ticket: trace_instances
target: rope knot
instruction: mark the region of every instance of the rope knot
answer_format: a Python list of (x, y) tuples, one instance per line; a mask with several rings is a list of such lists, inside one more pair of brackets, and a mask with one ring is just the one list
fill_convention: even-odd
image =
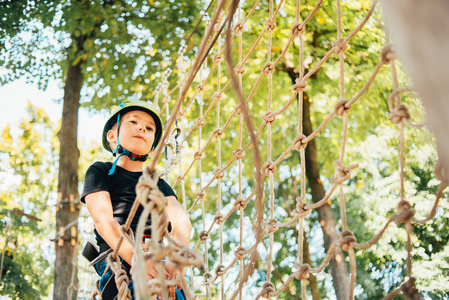
[(276, 232), (278, 230), (278, 226), (275, 225), (279, 222), (276, 219), (272, 218), (270, 218), (266, 223), (267, 230), (269, 234)]
[(387, 44), (381, 51), (381, 63), (384, 64), (390, 64), (390, 62), (396, 58), (396, 55), (392, 48), (392, 46), (391, 44)]
[(223, 170), (219, 168), (220, 169), (217, 169), (213, 172), (215, 180), (216, 179), (222, 179), (224, 176), (224, 172)]
[(244, 31), (244, 27), (242, 23), (238, 23), (234, 26), (234, 30), (233, 28), (235, 34), (237, 35), (243, 33)]
[(178, 115), (178, 119), (182, 119), (185, 114), (185, 111), (183, 110), (181, 110), (179, 111), (177, 117)]
[(245, 253), (246, 249), (243, 247), (239, 247), (234, 251), (234, 255), (235, 255), (237, 259), (241, 259), (245, 258), (246, 254)]
[(246, 205), (245, 200), (246, 199), (241, 196), (239, 196), (238, 198), (237, 196), (236, 202), (235, 200), (234, 206), (236, 210), (245, 209)]
[(407, 108), (404, 104), (401, 103), (392, 109), (391, 113), (389, 115), (390, 118), (392, 119), (393, 123), (398, 124), (402, 122), (404, 118), (405, 119), (408, 120), (410, 119), (410, 115)]
[(306, 148), (307, 144), (307, 142), (302, 141), (307, 138), (306, 137), (304, 134), (299, 134), (293, 141), (292, 145), (295, 150), (299, 151)]
[(296, 266), (294, 267), (298, 269), (295, 272), (295, 277), (297, 280), (304, 279), (308, 279), (309, 277), (309, 272), (310, 266), (309, 264), (305, 264), (301, 265), (297, 263), (294, 265)]
[(194, 159), (197, 160), (201, 160), (204, 156), (204, 154), (199, 150), (195, 152), (194, 155)]
[(215, 270), (216, 276), (221, 276), (225, 274), (226, 273), (225, 266), (221, 264), (217, 266)]
[(340, 160), (334, 162), (335, 169), (335, 173), (334, 174), (331, 178), (331, 182), (334, 184), (340, 184), (349, 179), (350, 177), (350, 170), (358, 167), (358, 164), (353, 164), (349, 166), (343, 166)]
[(352, 245), (352, 243), (356, 242), (356, 239), (354, 235), (351, 231), (345, 230), (347, 231), (345, 231), (341, 233), (341, 237), (339, 242), (340, 246), (341, 249), (347, 252)]
[(205, 272), (203, 276), (204, 280), (204, 284), (208, 284), (212, 283), (213, 277), (213, 275), (211, 273), (207, 272), (206, 273)]
[(400, 289), (407, 300), (408, 299), (413, 299), (411, 300), (418, 299), (422, 299), (422, 295), (419, 292), (415, 287), (416, 278), (414, 277), (410, 277), (408, 281), (403, 283), (400, 287)]
[(245, 66), (244, 68), (243, 64), (237, 64), (234, 69), (237, 75), (243, 75), (245, 71)]
[(237, 159), (242, 159), (244, 158), (246, 154), (245, 155), (245, 151), (244, 149), (239, 147), (240, 148), (238, 148), (234, 151), (233, 152), (234, 157)]
[(241, 106), (239, 103), (235, 108), (235, 113), (240, 116), (242, 112), (241, 107)]
[(332, 42), (331, 44), (333, 48), (335, 53), (338, 55), (341, 53), (344, 53), (349, 47), (345, 41), (344, 43), (344, 39), (340, 38), (342, 39), (337, 39), (337, 40)]
[(266, 124), (272, 124), (275, 120), (275, 115), (274, 113), (269, 111), (270, 112), (267, 112), (263, 115), (261, 117)]
[(276, 21), (274, 20), (268, 20), (264, 22), (264, 23), (266, 27), (266, 29), (268, 32), (273, 31), (276, 29)]
[(219, 92), (215, 92), (213, 96), (213, 99), (216, 100), (220, 101), (223, 97), (223, 95)]
[(308, 83), (306, 81), (302, 83), (298, 77), (295, 81), (296, 82), (292, 87), (292, 91), (296, 92), (294, 93), (300, 93), (298, 92), (303, 91), (307, 90), (307, 87)]
[(270, 175), (270, 171), (273, 175), (276, 171), (276, 167), (272, 161), (266, 161), (262, 167), (261, 169), (264, 176), (268, 176)]
[(298, 22), (297, 22), (295, 23), (294, 23), (291, 29), (292, 36), (295, 37), (299, 37), (299, 35), (304, 33), (304, 25), (302, 23)]
[(394, 216), (394, 221), (398, 224), (407, 222), (414, 216), (415, 212), (411, 204), (407, 201), (403, 199), (398, 203), (397, 209), (398, 213)]
[(206, 194), (204, 191), (198, 191), (200, 192), (196, 192), (196, 196), (200, 198), (204, 198)]
[(163, 103), (168, 104), (171, 100), (171, 96), (170, 95), (166, 95), (163, 100)]
[(214, 218), (214, 223), (219, 224), (223, 223), (225, 219), (224, 220), (224, 215), (220, 213), (218, 213)]
[(199, 127), (201, 127), (205, 125), (205, 118), (203, 117), (198, 117), (195, 121), (195, 125)]
[(448, 183), (449, 173), (448, 175), (447, 169), (446, 169), (441, 161), (442, 160), (438, 160), (434, 168), (435, 176), (438, 180), (447, 185)]
[(200, 232), (199, 235), (199, 239), (203, 241), (207, 241), (205, 240), (209, 239), (209, 233), (208, 235), (207, 231), (204, 230)]
[(223, 132), (221, 129), (221, 128), (217, 128), (213, 131), (212, 135), (215, 136), (213, 137), (218, 139), (222, 134)]
[(198, 85), (196, 88), (196, 92), (199, 93), (205, 92), (204, 91), (204, 85)]
[(218, 64), (222, 62), (223, 60), (223, 58), (221, 54), (219, 53), (218, 53), (214, 55), (213, 60), (214, 64)]
[(346, 99), (341, 99), (336, 103), (334, 111), (336, 113), (334, 114), (341, 117), (343, 116), (345, 112), (349, 111), (350, 107), (346, 107), (346, 105), (349, 101)]
[(268, 62), (264, 64), (262, 68), (263, 69), (263, 73), (266, 75), (268, 75), (274, 73), (275, 67), (274, 63), (270, 62)]
[(301, 214), (309, 211), (309, 210), (305, 208), (306, 204), (307, 203), (304, 203), (299, 197), (295, 200), (297, 201), (296, 208), (296, 213)]
[(274, 284), (270, 282), (265, 282), (267, 283), (264, 283), (262, 291), (260, 293), (261, 296), (265, 298), (269, 298), (275, 291)]

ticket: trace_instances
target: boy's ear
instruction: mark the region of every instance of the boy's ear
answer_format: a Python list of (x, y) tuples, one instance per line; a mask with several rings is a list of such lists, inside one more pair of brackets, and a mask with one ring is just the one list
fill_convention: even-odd
[(107, 140), (111, 145), (111, 143), (115, 143), (117, 142), (116, 137), (116, 131), (111, 129), (107, 133)]

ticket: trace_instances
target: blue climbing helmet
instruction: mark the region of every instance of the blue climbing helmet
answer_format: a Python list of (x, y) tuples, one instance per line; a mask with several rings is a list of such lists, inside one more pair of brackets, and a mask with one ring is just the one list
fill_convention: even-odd
[[(145, 161), (148, 157), (149, 152), (145, 155), (138, 155), (131, 152), (121, 146), (118, 136), (120, 119), (125, 114), (130, 111), (139, 110), (148, 113), (154, 120), (156, 128), (154, 142), (150, 151), (156, 148), (159, 143), (162, 136), (163, 128), (163, 124), (159, 115), (159, 110), (157, 106), (149, 102), (135, 100), (122, 103), (114, 110), (109, 118), (106, 122), (103, 130), (102, 139), (103, 147), (115, 156), (119, 154), (108, 174), (110, 175), (114, 174), (116, 165), (119, 159), (122, 155), (126, 155), (132, 160)], [(112, 151), (107, 140), (107, 133), (116, 123), (118, 124), (117, 129), (117, 147)]]

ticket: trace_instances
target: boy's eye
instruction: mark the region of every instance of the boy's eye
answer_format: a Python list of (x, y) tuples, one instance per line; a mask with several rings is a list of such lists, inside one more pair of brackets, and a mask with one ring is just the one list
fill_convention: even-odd
[(133, 124), (136, 124), (136, 121), (132, 120), (129, 121)]
[(151, 127), (147, 127), (145, 128), (149, 131), (153, 131), (153, 128)]

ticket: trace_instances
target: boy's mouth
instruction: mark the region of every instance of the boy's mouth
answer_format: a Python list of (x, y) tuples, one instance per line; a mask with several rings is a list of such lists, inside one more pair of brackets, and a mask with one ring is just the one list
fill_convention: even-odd
[(135, 138), (142, 139), (144, 141), (146, 140), (141, 136), (134, 136)]

